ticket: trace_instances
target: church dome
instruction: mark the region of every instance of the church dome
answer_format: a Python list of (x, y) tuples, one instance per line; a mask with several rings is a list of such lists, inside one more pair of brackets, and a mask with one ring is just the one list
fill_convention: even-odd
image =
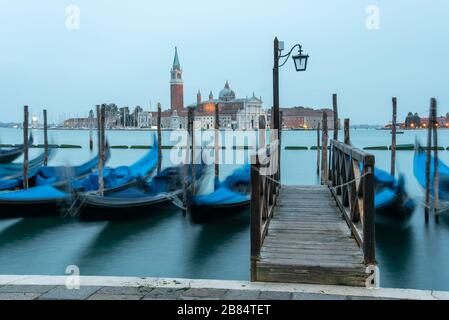
[(227, 101), (234, 100), (236, 96), (235, 97), (235, 93), (232, 89), (231, 90), (228, 82), (227, 80), (224, 89), (221, 90), (219, 94), (219, 99), (223, 101)]

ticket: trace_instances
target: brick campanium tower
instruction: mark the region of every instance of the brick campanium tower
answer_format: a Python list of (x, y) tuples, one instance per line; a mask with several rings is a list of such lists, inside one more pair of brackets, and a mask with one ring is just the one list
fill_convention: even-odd
[(170, 87), (171, 109), (172, 111), (176, 110), (177, 111), (184, 109), (183, 89), (182, 70), (180, 64), (177, 49), (175, 46), (175, 54), (172, 68), (170, 72), (171, 74)]

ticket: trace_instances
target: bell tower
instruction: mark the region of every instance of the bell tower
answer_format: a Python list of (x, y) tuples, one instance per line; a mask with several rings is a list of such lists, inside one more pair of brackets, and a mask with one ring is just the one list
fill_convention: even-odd
[(183, 86), (182, 71), (179, 60), (177, 48), (175, 46), (175, 54), (172, 68), (170, 72), (171, 76), (170, 85), (171, 110), (174, 111), (174, 110), (178, 111), (184, 109), (183, 90)]

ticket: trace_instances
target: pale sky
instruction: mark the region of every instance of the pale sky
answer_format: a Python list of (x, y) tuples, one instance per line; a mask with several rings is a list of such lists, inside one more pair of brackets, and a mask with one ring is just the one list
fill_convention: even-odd
[[(121, 106), (140, 105), (146, 109), (160, 101), (165, 108), (169, 108), (169, 70), (173, 61), (174, 47), (178, 47), (185, 85), (185, 105), (195, 102), (198, 88), (206, 98), (211, 90), (217, 95), (227, 79), (238, 96), (262, 96), (266, 109), (272, 105), (272, 42), (276, 35), (289, 47), (299, 42), (310, 56), (308, 72), (297, 73), (291, 60), (281, 71), (281, 106), (331, 107), (331, 93), (339, 93), (339, 109), (341, 117), (350, 117), (353, 124), (384, 124), (391, 119), (391, 96), (398, 96), (400, 121), (409, 110), (421, 113), (428, 109), (430, 98), (437, 97), (440, 115), (449, 111), (449, 2), (445, 0), (282, 0), (191, 0), (187, 1), (107, 0), (0, 0), (0, 122), (21, 121), (23, 104), (28, 104), (36, 114), (46, 107), (55, 120), (61, 114), (84, 116), (96, 104), (114, 102)], [(66, 7), (72, 4), (80, 8), (80, 30), (66, 29)], [(377, 5), (380, 11), (379, 30), (369, 30), (366, 26), (368, 5)]]

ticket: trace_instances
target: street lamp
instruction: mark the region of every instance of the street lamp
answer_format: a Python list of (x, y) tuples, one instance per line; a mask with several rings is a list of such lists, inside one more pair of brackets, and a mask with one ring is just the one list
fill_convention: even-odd
[[(294, 45), (287, 54), (282, 55), (282, 51), (284, 50), (284, 42), (280, 42), (277, 37), (274, 40), (274, 56), (273, 79), (273, 99), (272, 120), (271, 129), (278, 130), (278, 136), (280, 141), (281, 139), (281, 125), (279, 105), (279, 69), (286, 64), (295, 49), (298, 48), (298, 53), (292, 56), (295, 66), (296, 71), (300, 72), (302, 71), (306, 71), (309, 56), (303, 53), (302, 46), (299, 44)], [(277, 177), (280, 181), (280, 153), (279, 151), (278, 162), (279, 160)], [(279, 150), (281, 150), (281, 141), (279, 142)], [(280, 59), (285, 59), (281, 64), (280, 63)]]
[[(279, 116), (279, 68), (283, 67), (288, 61), (294, 50), (298, 48), (298, 53), (293, 55), (292, 58), (294, 62), (296, 71), (299, 72), (306, 71), (309, 57), (309, 55), (303, 53), (302, 46), (299, 44), (294, 45), (287, 54), (282, 55), (282, 51), (284, 50), (284, 43), (279, 41), (277, 37), (274, 40), (274, 56), (273, 79), (273, 103), (272, 128), (280, 130), (281, 126)], [(283, 58), (284, 60), (280, 63)]]

